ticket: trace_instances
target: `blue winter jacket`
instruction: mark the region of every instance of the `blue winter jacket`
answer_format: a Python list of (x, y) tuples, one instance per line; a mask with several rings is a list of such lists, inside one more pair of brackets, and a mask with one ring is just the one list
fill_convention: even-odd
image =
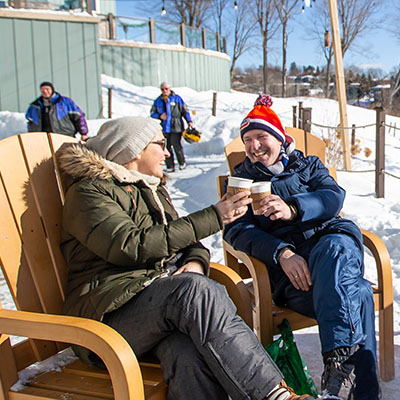
[(305, 157), (301, 151), (294, 151), (290, 156), (288, 165), (282, 173), (277, 175), (271, 175), (261, 163), (253, 163), (247, 158), (235, 168), (235, 176), (251, 179), (255, 181), (271, 181), (271, 190), (273, 194), (278, 194), (286, 203), (295, 205), (297, 209), (297, 216), (294, 221), (272, 221), (267, 217), (254, 215), (251, 206), (243, 217), (226, 226), (224, 230), (224, 239), (235, 248), (255, 257), (265, 263), (269, 269), (271, 282), (274, 293), (274, 299), (279, 297), (278, 291), (283, 288), (284, 282), (289, 283), (276, 257), (280, 249), (288, 247), (308, 260), (308, 255), (318, 239), (322, 235), (333, 233), (344, 233), (353, 237), (362, 251), (362, 236), (359, 229), (352, 221), (342, 218), (338, 215), (344, 202), (345, 192), (329, 174), (328, 170), (316, 156)]
[(155, 100), (151, 109), (151, 118), (159, 119), (161, 114), (165, 112), (167, 116), (167, 120), (162, 120), (162, 128), (164, 133), (179, 132), (183, 132), (185, 128), (184, 125), (183, 118), (188, 122), (192, 122), (189, 111), (187, 107), (182, 98), (178, 95), (172, 91), (165, 101), (161, 95)]
[[(62, 96), (58, 93), (55, 93), (51, 99), (51, 104), (49, 112), (49, 120), (51, 127), (51, 132), (66, 134), (74, 137), (77, 132), (83, 135), (88, 134), (88, 129), (84, 113), (70, 98)], [(25, 115), (28, 121), (28, 132), (42, 131), (42, 111), (44, 107), (42, 97), (40, 97), (31, 103)]]

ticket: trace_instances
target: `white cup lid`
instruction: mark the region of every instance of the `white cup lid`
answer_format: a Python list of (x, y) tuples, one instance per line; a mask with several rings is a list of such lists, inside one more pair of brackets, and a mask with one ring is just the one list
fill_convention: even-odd
[(257, 193), (270, 192), (271, 190), (271, 182), (256, 182), (252, 184), (251, 188), (251, 192), (253, 193)]
[(242, 178), (229, 176), (228, 179), (228, 186), (234, 187), (245, 188), (250, 188), (252, 184), (253, 181), (249, 179)]

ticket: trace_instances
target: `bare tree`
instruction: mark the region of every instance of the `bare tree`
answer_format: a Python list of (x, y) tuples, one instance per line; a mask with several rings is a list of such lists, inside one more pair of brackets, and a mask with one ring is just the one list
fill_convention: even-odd
[(299, 5), (301, 0), (273, 0), (276, 8), (277, 14), (281, 23), (282, 33), (282, 92), (282, 97), (286, 97), (286, 88), (287, 66), (287, 54), (288, 32), (288, 28), (289, 20), (301, 12)]
[(278, 19), (276, 11), (276, 7), (274, 5), (274, 0), (254, 0), (254, 6), (252, 9), (256, 20), (259, 27), (262, 38), (263, 66), (263, 89), (266, 94), (268, 91), (268, 45), (270, 40), (276, 32), (278, 27)]
[[(390, 110), (394, 110), (395, 99), (397, 98), (398, 100), (400, 93), (400, 66), (399, 66), (392, 79), (390, 91), (389, 100), (389, 106)], [(397, 112), (399, 111), (398, 109)]]
[[(322, 51), (324, 57), (326, 61), (325, 78), (325, 95), (328, 99), (330, 96), (330, 81), (332, 64), (333, 56), (333, 48), (330, 43), (330, 20), (329, 9), (326, 0), (324, 4), (317, 3), (317, 12), (313, 22), (315, 23), (309, 25), (311, 30), (310, 36), (318, 41), (318, 46)], [(326, 44), (326, 35), (328, 35), (329, 40)]]
[[(375, 0), (338, 0), (338, 15), (340, 27), (341, 44), (343, 57), (350, 48), (354, 47), (355, 41), (368, 31), (375, 28), (378, 22), (376, 18), (377, 12), (380, 6), (379, 2)], [(323, 0), (316, 3), (317, 15), (315, 23), (311, 24), (311, 35), (318, 40), (319, 45), (322, 49), (327, 62), (326, 75), (326, 96), (329, 97), (329, 85), (331, 65), (333, 57), (333, 51), (332, 47), (325, 47), (325, 32), (330, 30), (330, 18), (329, 13), (328, 0)]]
[(390, 10), (390, 14), (386, 17), (389, 17), (386, 19), (390, 21), (386, 29), (391, 32), (396, 36), (399, 41), (400, 39), (400, 28), (398, 24), (398, 19), (400, 15), (400, 6), (396, 0), (393, 1), (396, 2), (396, 5), (392, 4), (390, 4), (390, 0), (389, 1), (388, 7)]
[(218, 35), (222, 35), (223, 20), (223, 16), (225, 8), (227, 4), (231, 0), (211, 0), (211, 4), (212, 16), (214, 17), (216, 24), (216, 31), (220, 34)]
[(255, 47), (254, 39), (255, 35), (255, 31), (257, 26), (251, 21), (250, 12), (251, 5), (246, 1), (242, 1), (235, 12), (235, 22), (233, 36), (233, 40), (231, 61), (231, 65), (230, 69), (231, 79), (233, 78), (233, 73), (237, 60), (244, 54)]
[(211, 5), (211, 0), (166, 0), (165, 5), (169, 19), (175, 22), (183, 23), (186, 25), (197, 28), (203, 25), (205, 25), (207, 14)]
[[(389, 100), (389, 106), (391, 111), (399, 112), (398, 104), (400, 101), (400, 64), (391, 73), (392, 77), (391, 80), (391, 84)], [(389, 22), (387, 25), (387, 30), (393, 34), (400, 42), (400, 28), (398, 22), (400, 15), (400, 6), (396, 1), (397, 5), (389, 4), (390, 8), (390, 14), (387, 19)]]

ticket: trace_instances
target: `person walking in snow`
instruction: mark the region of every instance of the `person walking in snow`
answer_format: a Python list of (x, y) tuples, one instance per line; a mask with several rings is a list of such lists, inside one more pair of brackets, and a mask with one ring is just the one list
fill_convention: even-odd
[(88, 128), (83, 111), (76, 105), (72, 99), (62, 96), (56, 92), (51, 82), (42, 82), (40, 85), (41, 96), (31, 103), (26, 113), (26, 118), (28, 121), (28, 132), (52, 132), (64, 134), (74, 137), (79, 134), (82, 141), (88, 140)]
[[(69, 145), (57, 154), (60, 168), (68, 186), (63, 211), (61, 249), (67, 263), (68, 277), (64, 312), (70, 315), (81, 316), (100, 320), (118, 331), (127, 341), (138, 356), (150, 351), (156, 354), (161, 363), (164, 379), (168, 386), (168, 400), (229, 400), (253, 399), (258, 400), (297, 400), (314, 399), (307, 395), (298, 396), (284, 384), (281, 373), (259, 342), (255, 334), (236, 313), (236, 309), (223, 286), (207, 277), (210, 257), (209, 251), (198, 241), (221, 230), (224, 225), (244, 215), (251, 199), (245, 198), (251, 193), (243, 192), (228, 198), (224, 196), (218, 203), (183, 217), (179, 217), (166, 190), (162, 164), (169, 155), (159, 123), (153, 119), (142, 117), (124, 117), (103, 123), (96, 137), (83, 144)], [(79, 348), (77, 352), (85, 362), (94, 364), (96, 360), (87, 349)]]
[(182, 135), (185, 129), (183, 119), (185, 119), (189, 127), (193, 126), (188, 108), (181, 97), (172, 90), (167, 82), (163, 82), (160, 86), (161, 94), (154, 102), (151, 109), (151, 117), (157, 119), (161, 119), (162, 129), (167, 142), (167, 148), (170, 155), (166, 160), (167, 172), (175, 172), (175, 164), (173, 150), (174, 150), (180, 169), (186, 168), (185, 158), (183, 148), (181, 143)]
[[(293, 138), (286, 134), (279, 118), (271, 108), (272, 102), (270, 96), (260, 95), (253, 108), (241, 123), (240, 134), (246, 150), (246, 159), (235, 168), (234, 176), (251, 179), (256, 182), (270, 180), (273, 192), (262, 201), (262, 210), (255, 215), (250, 207), (244, 216), (225, 226), (223, 238), (235, 248), (257, 258), (266, 264), (270, 277), (274, 300), (277, 305), (284, 305), (301, 314), (318, 320), (324, 367), (320, 387), (331, 395), (338, 395), (343, 385), (351, 383), (351, 400), (378, 400), (380, 394), (376, 363), (376, 352), (373, 293), (370, 284), (364, 279), (363, 244), (361, 231), (352, 221), (339, 217), (346, 193), (329, 174), (328, 170), (316, 156), (305, 157), (302, 152), (296, 150)], [(351, 374), (354, 370), (355, 376), (354, 382)]]

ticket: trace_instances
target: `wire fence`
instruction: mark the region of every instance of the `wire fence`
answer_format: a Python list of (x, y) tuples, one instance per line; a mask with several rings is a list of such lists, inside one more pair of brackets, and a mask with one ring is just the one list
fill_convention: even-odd
[[(328, 165), (336, 166), (338, 171), (352, 173), (375, 173), (375, 187), (377, 197), (384, 197), (384, 176), (388, 176), (400, 180), (399, 176), (385, 169), (385, 149), (386, 145), (385, 140), (386, 131), (385, 128), (389, 128), (389, 134), (392, 129), (395, 134), (400, 128), (395, 125), (386, 123), (384, 110), (380, 109), (376, 109), (377, 115), (376, 122), (362, 125), (355, 125), (343, 127), (326, 125), (314, 122), (311, 118), (311, 108), (303, 108), (300, 101), (298, 107), (293, 105), (293, 125), (306, 131), (310, 132), (312, 126), (322, 129), (328, 129), (328, 139), (323, 139), (327, 146), (327, 151)], [(351, 142), (351, 150), (352, 154), (359, 153), (361, 149), (355, 135), (356, 130), (371, 128), (375, 126), (376, 134), (376, 150), (375, 169), (361, 170), (349, 170), (338, 167), (339, 159), (343, 153), (342, 146), (338, 143), (344, 131), (351, 131), (352, 135)], [(373, 152), (368, 148), (369, 153)]]
[(395, 123), (394, 125), (390, 124), (390, 125), (385, 123), (384, 126), (389, 128), (389, 133), (392, 128), (395, 132), (396, 130), (400, 131), (400, 128), (397, 127)]
[(372, 123), (370, 124), (357, 126), (345, 127), (336, 126), (336, 127), (324, 125), (313, 122), (309, 120), (304, 121), (310, 125), (314, 125), (318, 127), (323, 128), (339, 130), (345, 130), (362, 129), (370, 127), (376, 126), (376, 123)]
[(175, 45), (179, 45), (190, 48), (195, 48), (211, 50), (226, 53), (226, 38), (215, 32), (212, 32), (204, 28), (199, 28), (171, 22), (162, 21), (158, 21), (151, 18), (144, 18), (120, 16), (109, 15), (101, 15), (103, 29), (100, 29), (101, 37), (107, 39), (119, 40), (121, 39), (139, 42), (163, 44)]

